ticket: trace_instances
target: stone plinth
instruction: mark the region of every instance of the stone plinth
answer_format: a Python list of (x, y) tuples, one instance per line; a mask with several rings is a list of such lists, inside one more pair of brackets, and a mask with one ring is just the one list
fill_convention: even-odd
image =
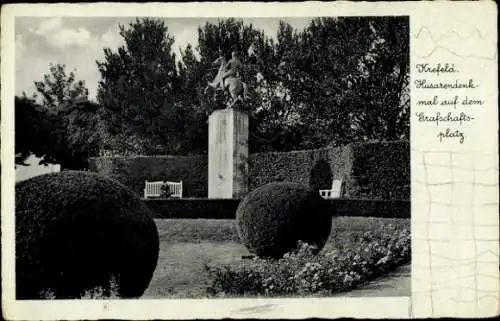
[(248, 133), (249, 119), (247, 114), (243, 112), (230, 109), (214, 111), (209, 118), (209, 144), (208, 167), (208, 198), (237, 198), (245, 196), (248, 192)]

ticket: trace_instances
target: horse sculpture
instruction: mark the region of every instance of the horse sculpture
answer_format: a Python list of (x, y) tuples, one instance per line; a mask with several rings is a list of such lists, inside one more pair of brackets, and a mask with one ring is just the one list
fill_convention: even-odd
[(242, 101), (248, 98), (247, 93), (247, 85), (238, 77), (233, 76), (229, 76), (223, 80), (222, 77), (225, 71), (227, 61), (222, 55), (213, 62), (213, 65), (220, 65), (216, 76), (213, 82), (208, 82), (207, 86), (204, 91), (206, 95), (209, 88), (217, 91), (221, 90), (229, 93), (231, 99), (227, 104), (227, 108), (232, 108), (238, 101)]

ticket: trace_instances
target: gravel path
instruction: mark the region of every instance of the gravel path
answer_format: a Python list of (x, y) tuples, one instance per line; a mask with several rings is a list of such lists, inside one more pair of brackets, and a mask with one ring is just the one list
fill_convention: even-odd
[(340, 294), (337, 296), (350, 297), (381, 297), (404, 296), (411, 296), (411, 263), (408, 264), (401, 266), (386, 275), (372, 281), (368, 283), (368, 284), (350, 292)]

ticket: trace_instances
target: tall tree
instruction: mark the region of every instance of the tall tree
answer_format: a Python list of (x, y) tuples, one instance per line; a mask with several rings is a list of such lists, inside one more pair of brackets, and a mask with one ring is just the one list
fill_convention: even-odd
[(176, 94), (180, 85), (175, 63), (175, 54), (171, 51), (175, 39), (168, 34), (168, 29), (164, 22), (160, 20), (146, 18), (137, 20), (127, 26), (120, 25), (120, 34), (125, 42), (115, 53), (108, 48), (104, 49), (105, 59), (101, 62), (97, 62), (101, 77), (98, 88), (97, 99), (102, 108), (102, 115), (107, 131), (118, 141), (136, 140), (124, 148), (137, 148), (136, 152), (153, 153), (157, 152), (176, 153), (179, 147), (179, 142), (172, 133), (176, 134), (176, 124), (171, 121), (177, 117)]
[(370, 21), (371, 35), (372, 42), (369, 49), (359, 62), (359, 68), (360, 74), (357, 79), (357, 86), (353, 86), (360, 101), (364, 101), (367, 108), (357, 113), (359, 117), (352, 119), (361, 134), (371, 138), (393, 140), (409, 138), (409, 97), (408, 93), (409, 77), (409, 26), (407, 18), (382, 18)]
[[(188, 46), (180, 51), (180, 58), (175, 69), (171, 46), (173, 41), (162, 22), (153, 20), (138, 20), (127, 29), (121, 26), (121, 33), (126, 43), (115, 53), (105, 49), (106, 62), (98, 63), (102, 78), (99, 88), (99, 100), (104, 107), (103, 119), (106, 119), (108, 137), (115, 139), (113, 144), (144, 153), (158, 152), (154, 145), (163, 145), (162, 153), (202, 153), (207, 151), (207, 117), (214, 109), (221, 107), (220, 102), (203, 93), (206, 84), (215, 77), (217, 66), (211, 66), (221, 50), (228, 60), (233, 49), (241, 51), (244, 68), (242, 75), (250, 90), (250, 99), (247, 105), (251, 117), (249, 146), (252, 152), (265, 151), (281, 151), (337, 145), (370, 139), (387, 140), (407, 138), (409, 125), (408, 110), (408, 19), (396, 17), (356, 17), (352, 18), (315, 18), (302, 30), (296, 30), (285, 22), (280, 22), (275, 40), (269, 38), (261, 31), (236, 19), (225, 19), (198, 27), (198, 47)], [(163, 31), (141, 35), (150, 29)], [(158, 48), (166, 47), (163, 54), (158, 54)], [(156, 64), (159, 68), (147, 69)], [(157, 55), (148, 55), (155, 50)]]
[(16, 121), (15, 127), (16, 145), (16, 163), (22, 166), (27, 157), (32, 154), (41, 158), (40, 164), (60, 164), (63, 169), (85, 169), (88, 165), (88, 158), (96, 155), (96, 149), (98, 138), (96, 134), (97, 112), (98, 107), (95, 103), (87, 102), (88, 91), (83, 81), (77, 81), (74, 72), (67, 73), (65, 65), (50, 64), (49, 73), (44, 75), (42, 81), (35, 81), (38, 95), (34, 94), (32, 98), (28, 98), (24, 93), (22, 97), (16, 97), (15, 101)]
[(38, 105), (33, 98), (29, 98), (25, 94), (21, 97), (15, 96), (15, 165), (27, 166), (26, 160), (29, 156), (34, 155), (38, 157), (44, 156), (45, 150), (44, 146), (48, 143), (46, 137), (50, 124), (43, 113), (42, 106)]
[(49, 73), (44, 75), (42, 81), (34, 81), (38, 93), (41, 94), (42, 104), (45, 108), (53, 110), (57, 109), (76, 100), (88, 98), (88, 91), (83, 80), (76, 81), (75, 74), (74, 72), (66, 73), (66, 66), (62, 64), (49, 64)]
[(405, 117), (404, 106), (400, 105), (401, 95), (407, 85), (408, 42), (408, 22), (401, 18), (375, 18), (357, 17), (355, 18), (315, 18), (302, 32), (295, 32), (287, 25), (280, 25), (276, 50), (280, 62), (278, 75), (292, 109), (298, 120), (301, 142), (296, 148), (316, 148), (330, 144), (337, 145), (359, 140), (373, 139), (390, 140), (404, 137), (401, 128), (410, 121)]
[(183, 106), (183, 122), (181, 118), (180, 128), (183, 128), (180, 132), (185, 140), (182, 152), (184, 154), (202, 154), (207, 152), (207, 142), (208, 130), (206, 121), (208, 113), (205, 107), (202, 103), (203, 99), (204, 84), (203, 82), (204, 70), (199, 60), (195, 54), (195, 50), (190, 43), (185, 49), (180, 48), (180, 60), (178, 63), (178, 68), (181, 84), (177, 96), (177, 102), (179, 106)]
[(292, 95), (294, 87), (292, 83), (300, 78), (303, 73), (298, 68), (297, 63), (300, 59), (295, 55), (299, 54), (299, 39), (296, 31), (286, 22), (280, 21), (276, 36), (277, 42), (269, 42), (272, 49), (268, 53), (263, 60), (263, 63), (268, 65), (263, 69), (263, 79), (260, 83), (260, 93), (263, 99), (263, 103), (259, 111), (260, 122), (257, 123), (258, 127), (257, 131), (260, 135), (260, 148), (263, 151), (284, 151), (296, 149), (301, 140), (300, 133), (303, 123), (298, 117), (297, 109), (301, 106), (297, 103), (298, 91), (295, 91), (295, 95)]

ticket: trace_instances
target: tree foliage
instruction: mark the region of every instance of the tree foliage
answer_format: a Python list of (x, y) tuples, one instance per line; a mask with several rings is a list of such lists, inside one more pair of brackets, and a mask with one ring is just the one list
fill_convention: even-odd
[(251, 152), (299, 150), (370, 140), (384, 141), (409, 138), (409, 22), (407, 17), (324, 17), (313, 19), (300, 31), (284, 21), (280, 22), (275, 35), (269, 35), (240, 19), (222, 19), (215, 23), (206, 23), (198, 27), (198, 43), (188, 45), (176, 54), (173, 49), (175, 39), (164, 20), (145, 18), (120, 27), (123, 44), (115, 50), (104, 48), (104, 59), (96, 63), (101, 76), (98, 86), (97, 103), (87, 102), (88, 92), (83, 81), (77, 81), (74, 73), (66, 73), (64, 65), (52, 65), (42, 81), (36, 82), (39, 105), (24, 96), (16, 98), (16, 145), (16, 155), (20, 164), (31, 152), (43, 156), (44, 163), (59, 162), (73, 168), (85, 166), (86, 158), (103, 150), (112, 150), (121, 154), (202, 154), (208, 151), (208, 117), (213, 110), (222, 107), (220, 101), (203, 92), (208, 82), (214, 79), (218, 67), (212, 64), (221, 51), (229, 60), (232, 49), (240, 50), (243, 64), (242, 80), (248, 85), (250, 98), (244, 105), (250, 116), (249, 147)]
[(50, 125), (43, 112), (41, 106), (37, 105), (33, 98), (32, 100), (25, 95), (19, 97), (15, 96), (15, 164), (24, 166), (27, 165), (25, 162), (28, 157), (33, 154), (39, 156), (43, 156), (43, 147), (47, 142), (43, 139), (46, 135), (46, 129), (48, 129)]
[(62, 107), (66, 104), (70, 104), (80, 98), (88, 98), (88, 91), (83, 80), (76, 81), (75, 73), (71, 72), (67, 74), (65, 65), (59, 64), (49, 64), (49, 73), (44, 75), (42, 81), (34, 81), (38, 93), (41, 95), (42, 101), (42, 105), (47, 109), (58, 109)]
[[(104, 48), (105, 60), (97, 63), (101, 78), (98, 89), (97, 99), (102, 108), (102, 118), (110, 135), (121, 140), (135, 140), (140, 143), (128, 147), (136, 148), (135, 152), (152, 153), (158, 152), (177, 153), (180, 148), (177, 129), (182, 107), (176, 104), (176, 94), (179, 88), (180, 84), (175, 62), (175, 54), (171, 51), (175, 39), (168, 34), (168, 28), (162, 20), (147, 19), (138, 19), (126, 27), (120, 24), (120, 34), (124, 41), (124, 45), (120, 46), (115, 52), (108, 48)], [(116, 148), (119, 146), (104, 146), (104, 148)]]
[[(164, 152), (183, 154), (207, 152), (207, 121), (209, 113), (222, 106), (220, 101), (204, 93), (204, 88), (216, 75), (218, 67), (212, 64), (221, 51), (228, 60), (232, 50), (240, 50), (244, 67), (242, 78), (250, 90), (250, 98), (245, 107), (250, 115), (250, 135), (249, 146), (252, 151), (282, 151), (323, 147), (327, 145), (340, 145), (355, 141), (405, 139), (409, 136), (408, 99), (408, 19), (396, 17), (350, 17), (346, 18), (315, 18), (302, 30), (297, 30), (284, 21), (280, 22), (274, 40), (252, 25), (233, 18), (220, 20), (216, 23), (206, 23), (198, 28), (198, 44), (181, 49), (176, 68), (172, 62), (176, 59), (171, 51), (173, 39), (162, 21), (150, 20), (138, 20), (127, 29), (120, 28), (126, 44), (115, 53), (105, 50), (107, 62), (98, 64), (102, 75), (99, 100), (110, 114), (111, 123), (118, 125), (115, 134), (123, 133), (127, 138), (137, 136), (144, 140), (138, 145), (147, 145), (147, 140), (163, 146)], [(143, 69), (159, 61), (169, 68), (157, 68), (153, 73), (155, 80), (149, 87)], [(162, 92), (154, 87), (165, 87), (172, 90)], [(143, 36), (149, 27), (156, 31)], [(141, 152), (155, 152), (150, 148)], [(163, 53), (157, 51), (165, 46)]]
[(401, 110), (409, 107), (401, 105), (401, 92), (408, 83), (403, 80), (407, 77), (408, 37), (407, 22), (393, 18), (353, 18), (315, 18), (302, 32), (295, 31), (288, 25), (281, 22), (278, 34), (278, 42), (276, 47), (279, 83), (286, 94), (280, 107), (294, 115), (301, 138), (298, 146), (292, 143), (296, 149), (315, 148), (327, 145), (339, 145), (361, 140), (390, 140), (408, 137), (408, 131), (402, 125), (410, 121)]
[(44, 75), (42, 81), (34, 81), (39, 95), (35, 94), (31, 99), (25, 94), (15, 98), (15, 113), (16, 165), (25, 165), (26, 158), (33, 154), (41, 159), (41, 165), (52, 163), (60, 164), (63, 169), (82, 169), (87, 168), (89, 157), (97, 154), (97, 144), (99, 139), (97, 111), (98, 105), (87, 100), (88, 91), (83, 81), (77, 81), (74, 72), (67, 73), (65, 65), (50, 65), (49, 73)]
[[(275, 42), (251, 25), (244, 25), (242, 21), (233, 19), (220, 20), (218, 24), (208, 23), (199, 28), (199, 62), (187, 64), (185, 74), (196, 75), (191, 81), (191, 86), (197, 90), (198, 104), (209, 114), (214, 108), (214, 102), (199, 92), (207, 80), (213, 79), (216, 71), (210, 64), (218, 55), (218, 49), (228, 56), (232, 49), (239, 49), (242, 53), (244, 67), (243, 78), (249, 85), (251, 98), (248, 104), (250, 115), (250, 150), (255, 151), (281, 151), (322, 147), (326, 145), (340, 145), (355, 141), (372, 140), (392, 140), (409, 138), (408, 100), (408, 18), (351, 17), (347, 18), (315, 18), (302, 30), (297, 30), (284, 21), (280, 21)], [(249, 56), (247, 50), (251, 45), (255, 49), (256, 57)]]

